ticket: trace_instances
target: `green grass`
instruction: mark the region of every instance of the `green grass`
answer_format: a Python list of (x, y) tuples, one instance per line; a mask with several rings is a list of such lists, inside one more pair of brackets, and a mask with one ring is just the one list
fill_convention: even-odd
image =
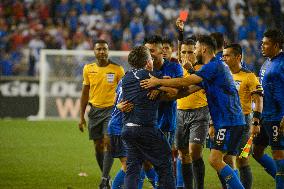
[[(52, 121), (30, 122), (23, 120), (0, 120), (0, 189), (59, 189), (63, 188), (82, 189), (97, 188), (100, 181), (100, 170), (96, 163), (94, 156), (93, 143), (88, 140), (87, 132), (81, 133), (77, 128), (77, 123), (73, 121)], [(274, 180), (266, 174), (264, 170), (253, 160), (251, 160), (254, 178), (253, 189), (266, 189), (275, 188)], [(208, 156), (207, 148), (204, 153), (206, 166), (205, 189), (219, 189), (221, 188), (215, 172), (208, 164), (207, 158)], [(118, 161), (116, 160), (112, 169), (111, 174), (113, 178), (120, 166)], [(87, 173), (88, 177), (79, 177), (78, 173), (82, 171)], [(146, 183), (144, 188), (150, 188), (149, 183)]]

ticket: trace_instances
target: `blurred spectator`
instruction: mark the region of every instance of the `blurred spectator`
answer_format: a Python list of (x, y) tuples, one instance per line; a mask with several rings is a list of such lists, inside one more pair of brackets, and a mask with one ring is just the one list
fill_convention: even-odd
[[(177, 35), (175, 24), (175, 20), (178, 16), (180, 10), (189, 10), (188, 20), (185, 25), (185, 37), (194, 34), (207, 34), (211, 32), (219, 32), (223, 33), (228, 41), (241, 42), (246, 49), (248, 66), (256, 72), (261, 65), (263, 58), (260, 52), (260, 43), (264, 32), (268, 27), (273, 27), (284, 28), (284, 1), (276, 0), (264, 1), (266, 0), (252, 0), (248, 1), (240, 0), (208, 0), (204, 1), (170, 0), (109, 0), (105, 1), (101, 0), (27, 0), (23, 1), (19, 0), (2, 0), (0, 3), (0, 45), (1, 73), (4, 69), (6, 75), (16, 75), (26, 73), (22, 68), (29, 65), (28, 75), (35, 75), (37, 62), (39, 61), (39, 50), (43, 48), (56, 49), (90, 49), (91, 40), (102, 38), (108, 41), (112, 49), (119, 50), (130, 50), (132, 47), (141, 43), (145, 35), (159, 34), (165, 36), (169, 36), (170, 39), (175, 40)], [(13, 57), (24, 49), (30, 49), (30, 59), (28, 63), (24, 64), (16, 64)], [(21, 62), (26, 59), (20, 58)]]

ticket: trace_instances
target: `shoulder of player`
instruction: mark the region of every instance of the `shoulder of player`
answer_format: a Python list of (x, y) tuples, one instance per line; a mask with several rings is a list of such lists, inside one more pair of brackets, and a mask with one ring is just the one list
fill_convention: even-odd
[(249, 74), (253, 74), (251, 71), (246, 68), (242, 67), (240, 71), (241, 72)]
[(97, 67), (96, 62), (92, 62), (94, 63), (85, 64), (84, 66), (84, 70), (88, 70), (92, 69), (92, 70)]
[(123, 67), (117, 63), (113, 62), (114, 61), (109, 61), (109, 66), (117, 67), (118, 68)]

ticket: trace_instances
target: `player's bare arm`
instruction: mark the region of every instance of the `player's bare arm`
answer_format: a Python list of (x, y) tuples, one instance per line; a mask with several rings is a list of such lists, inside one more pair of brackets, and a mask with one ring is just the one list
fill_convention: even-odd
[(260, 133), (260, 117), (256, 116), (256, 114), (261, 114), (263, 107), (263, 98), (260, 94), (256, 93), (252, 95), (252, 99), (255, 104), (255, 106), (253, 110), (255, 115), (252, 122), (253, 124), (250, 128), (251, 135), (254, 137), (258, 134)]
[(142, 87), (147, 89), (155, 87), (159, 85), (163, 86), (179, 88), (180, 87), (184, 87), (200, 83), (203, 79), (200, 77), (194, 74), (191, 75), (185, 78), (181, 78), (165, 79), (159, 79), (151, 75), (150, 78), (151, 79), (146, 79), (141, 81), (140, 84)]
[(89, 94), (90, 86), (88, 85), (83, 85), (82, 94), (81, 92), (80, 107), (80, 121), (78, 125), (80, 131), (83, 132), (85, 127), (86, 127), (86, 123), (84, 115), (85, 115), (86, 106), (87, 106), (89, 98)]

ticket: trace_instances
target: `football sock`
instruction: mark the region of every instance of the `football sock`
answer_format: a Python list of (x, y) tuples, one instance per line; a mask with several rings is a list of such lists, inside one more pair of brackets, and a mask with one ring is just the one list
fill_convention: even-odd
[(103, 168), (102, 177), (107, 178), (109, 177), (109, 173), (111, 169), (113, 163), (113, 159), (112, 155), (110, 151), (105, 151), (104, 154), (103, 164)]
[(112, 185), (112, 189), (121, 189), (124, 183), (124, 178), (126, 174), (123, 170), (120, 169), (116, 175), (113, 181)]
[(176, 184), (177, 188), (181, 187), (182, 189), (184, 186), (184, 185), (182, 173), (182, 166), (181, 159), (179, 158), (177, 158), (176, 173)]
[(275, 160), (277, 168), (277, 171), (275, 179), (276, 179), (276, 189), (283, 189), (284, 187), (284, 159), (280, 160)]
[(205, 168), (205, 166), (204, 162), (202, 158), (199, 159), (194, 161), (193, 162), (193, 170), (195, 182), (196, 189), (203, 189), (204, 187)]
[(238, 169), (234, 169), (234, 172), (237, 177), (239, 177), (239, 174)]
[(145, 173), (144, 169), (141, 169), (139, 180), (138, 185), (138, 189), (142, 189), (143, 187), (143, 185), (145, 177)]
[(218, 172), (217, 174), (222, 186), (222, 189), (227, 189), (227, 186), (225, 181)]
[(101, 171), (102, 173), (103, 168), (103, 164), (104, 154), (99, 152), (95, 152), (97, 153), (94, 155), (96, 155), (96, 159), (98, 164)]
[(239, 169), (240, 173), (240, 178), (243, 185), (245, 189), (251, 189), (252, 187), (252, 182), (253, 178), (252, 175), (251, 168), (248, 164), (247, 166), (242, 167)]
[(152, 168), (148, 170), (144, 170), (147, 177), (149, 181), (155, 189), (156, 186), (156, 184), (158, 181), (157, 182), (158, 177), (155, 170), (153, 169), (155, 168)]
[(274, 160), (269, 156), (266, 154), (264, 154), (261, 158), (257, 160), (264, 168), (266, 172), (274, 178), (275, 178), (276, 172), (276, 164)]
[(193, 172), (192, 163), (188, 163), (186, 164), (182, 164), (182, 173), (184, 184), (186, 189), (193, 189)]
[(227, 165), (220, 171), (220, 175), (225, 181), (228, 185), (230, 189), (244, 189), (244, 188), (239, 179), (232, 168), (228, 165)]

